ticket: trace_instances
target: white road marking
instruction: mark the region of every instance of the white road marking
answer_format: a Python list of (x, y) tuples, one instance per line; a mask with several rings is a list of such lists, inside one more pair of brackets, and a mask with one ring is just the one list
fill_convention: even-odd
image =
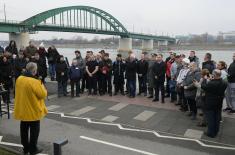
[(102, 119), (102, 121), (112, 122), (118, 119), (119, 117), (114, 116), (110, 115), (107, 116)]
[(202, 135), (203, 135), (203, 131), (191, 129), (187, 129), (184, 135), (186, 137), (192, 138), (201, 139)]
[(2, 142), (2, 140), (3, 136), (0, 136), (0, 145), (12, 146), (17, 147), (22, 147), (20, 148), (24, 147), (20, 144), (10, 143), (6, 142)]
[(115, 111), (119, 111), (129, 105), (127, 104), (123, 103), (119, 103), (109, 108), (109, 110)]
[[(4, 145), (18, 147), (22, 148), (24, 147), (20, 144), (10, 143), (6, 142), (2, 142), (2, 140), (3, 136), (0, 136), (0, 145)], [(43, 154), (39, 153), (41, 154), (36, 154), (39, 155), (49, 155), (47, 154)]]
[(137, 117), (134, 117), (135, 120), (144, 121), (146, 121), (153, 116), (156, 112), (148, 111), (144, 110), (146, 111), (144, 111), (136, 116)]
[(112, 143), (109, 142), (96, 139), (87, 137), (85, 136), (80, 136), (80, 138), (86, 140), (94, 142), (103, 144), (111, 146), (118, 148), (121, 148), (122, 149), (131, 151), (147, 155), (159, 155), (157, 154), (152, 153), (145, 151), (144, 151), (137, 149), (125, 146)]
[(95, 107), (89, 106), (83, 108), (70, 113), (72, 115), (78, 116), (86, 113), (95, 109)]
[(61, 106), (55, 105), (51, 105), (46, 108), (50, 111), (58, 108)]
[[(76, 119), (85, 120), (89, 123), (94, 124), (104, 125), (111, 126), (115, 126), (119, 128), (120, 130), (129, 131), (139, 132), (146, 133), (150, 133), (155, 135), (156, 137), (170, 139), (179, 140), (190, 141), (195, 142), (204, 147), (211, 148), (224, 149), (231, 150), (235, 150), (235, 147), (231, 145), (225, 144), (228, 146), (224, 146), (212, 145), (206, 144), (197, 139), (183, 137), (169, 136), (160, 135), (159, 133), (153, 130), (146, 130), (130, 128), (123, 127), (121, 124), (113, 123), (107, 123), (103, 122), (93, 121), (89, 118), (85, 118), (73, 116), (65, 116), (64, 113), (53, 112), (49, 112), (47, 113), (59, 115), (63, 118), (67, 118)], [(211, 142), (213, 142), (212, 140)]]

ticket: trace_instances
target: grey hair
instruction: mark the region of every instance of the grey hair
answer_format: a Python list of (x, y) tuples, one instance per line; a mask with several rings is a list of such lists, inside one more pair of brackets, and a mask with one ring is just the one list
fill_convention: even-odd
[(218, 78), (221, 77), (221, 70), (217, 69), (213, 70), (212, 74), (213, 76)]
[(37, 64), (33, 62), (29, 62), (26, 66), (26, 70), (32, 73), (38, 72), (37, 71)]

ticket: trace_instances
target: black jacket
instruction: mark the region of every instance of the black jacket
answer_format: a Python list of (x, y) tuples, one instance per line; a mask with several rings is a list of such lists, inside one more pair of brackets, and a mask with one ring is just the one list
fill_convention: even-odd
[(227, 87), (227, 83), (224, 80), (220, 79), (214, 79), (208, 82), (205, 79), (202, 83), (201, 87), (205, 92), (205, 100), (206, 98), (205, 106), (205, 110), (220, 110), (222, 107), (225, 91)]
[[(56, 65), (56, 79), (58, 82), (63, 81), (67, 81), (68, 79), (68, 69), (67, 65), (65, 61), (61, 62), (58, 62)], [(64, 74), (65, 75), (62, 75), (62, 71)]]
[(113, 64), (113, 71), (114, 79), (113, 83), (116, 84), (120, 83), (124, 83), (124, 79), (125, 65), (123, 62), (124, 61), (115, 61)]
[(39, 60), (34, 59), (32, 60), (31, 61), (37, 64), (38, 71), (37, 76), (40, 77), (41, 76), (43, 78), (47, 77), (47, 67), (46, 63), (43, 58), (39, 58)]
[(142, 74), (143, 76), (147, 75), (148, 67), (148, 62), (144, 60), (142, 61), (143, 60), (139, 60), (137, 64), (137, 72), (138, 74)]
[[(113, 68), (112, 64), (112, 60), (110, 59), (106, 60), (103, 60), (99, 62), (99, 69), (101, 74), (106, 75), (107, 75), (111, 76), (112, 74), (112, 66)], [(107, 71), (106, 74), (103, 73), (103, 71)]]
[(202, 69), (208, 69), (211, 75), (213, 73), (211, 72), (215, 69), (215, 65), (214, 61), (205, 61), (207, 62), (203, 62), (202, 65)]
[(10, 86), (11, 87), (13, 83), (12, 82), (12, 78), (13, 74), (12, 76), (13, 71), (11, 63), (9, 61), (5, 62), (2, 61), (4, 60), (0, 60), (0, 83), (4, 83), (6, 86)]
[(135, 60), (131, 62), (130, 61), (126, 62), (126, 76), (127, 80), (136, 80), (137, 67), (137, 63)]
[(59, 57), (59, 54), (57, 50), (55, 49), (53, 49), (49, 47), (48, 50), (47, 56), (46, 54), (48, 60), (48, 64), (55, 64), (57, 61)]
[(12, 54), (18, 55), (18, 51), (17, 47), (12, 46), (8, 46), (5, 48), (5, 52), (6, 51)]
[(233, 61), (230, 65), (228, 69), (228, 82), (231, 83), (235, 83), (235, 61)]
[(153, 66), (153, 76), (155, 80), (155, 76), (159, 77), (156, 79), (158, 82), (164, 82), (165, 80), (166, 66), (165, 62), (161, 61), (163, 62), (157, 63), (159, 62), (155, 62)]
[(26, 66), (27, 62), (26, 62), (25, 58), (20, 59), (18, 58), (17, 57), (15, 64), (15, 76), (16, 78), (20, 76), (22, 74), (22, 70), (26, 68)]

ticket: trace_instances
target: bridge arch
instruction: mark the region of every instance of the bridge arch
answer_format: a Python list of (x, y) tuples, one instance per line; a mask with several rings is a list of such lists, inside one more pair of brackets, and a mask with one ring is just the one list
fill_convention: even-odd
[[(40, 13), (25, 20), (21, 23), (27, 25), (28, 29), (33, 28), (38, 26), (44, 22), (45, 25), (47, 19), (52, 19), (52, 24), (61, 26), (65, 26), (64, 23), (65, 23), (64, 18), (67, 17), (67, 21), (66, 19), (67, 24), (66, 26), (77, 28), (81, 27), (79, 28), (95, 29), (108, 32), (114, 32), (121, 36), (128, 37), (129, 33), (125, 27), (114, 17), (110, 14), (100, 9), (94, 7), (86, 6), (72, 6), (68, 7), (63, 7), (50, 10)], [(56, 18), (60, 18), (56, 20)]]

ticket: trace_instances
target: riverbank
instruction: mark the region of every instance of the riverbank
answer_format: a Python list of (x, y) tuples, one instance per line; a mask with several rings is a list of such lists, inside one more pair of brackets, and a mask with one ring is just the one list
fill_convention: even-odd
[[(175, 51), (182, 50), (214, 50), (212, 51), (217, 50), (222, 51), (220, 50), (229, 51), (235, 51), (235, 45), (170, 45), (166, 47), (162, 46), (160, 48), (156, 45), (154, 45), (154, 50), (160, 51), (177, 50)], [(96, 44), (56, 44), (54, 45), (58, 48), (66, 48), (83, 49), (118, 49), (118, 45), (114, 45)], [(141, 50), (142, 47), (140, 46), (133, 46), (133, 49), (137, 49)], [(51, 45), (47, 45), (48, 48)]]

